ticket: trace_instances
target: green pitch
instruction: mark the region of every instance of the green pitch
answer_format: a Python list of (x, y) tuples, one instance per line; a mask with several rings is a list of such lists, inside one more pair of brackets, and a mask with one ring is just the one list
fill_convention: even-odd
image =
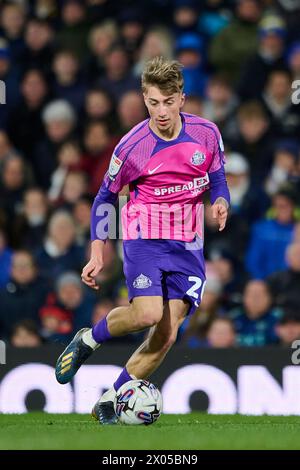
[(0, 449), (103, 449), (107, 450), (124, 449), (198, 449), (300, 449), (300, 417), (277, 417), (263, 416), (259, 417), (235, 415), (211, 415), (196, 413), (185, 415), (163, 415), (158, 422), (150, 426), (101, 426), (87, 415), (55, 415), (40, 413), (32, 413), (24, 415), (0, 415)]

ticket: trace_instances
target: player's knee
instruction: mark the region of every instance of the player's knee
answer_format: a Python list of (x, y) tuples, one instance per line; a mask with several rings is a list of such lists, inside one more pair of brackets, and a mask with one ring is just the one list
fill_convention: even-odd
[(137, 315), (136, 320), (138, 327), (142, 329), (151, 327), (155, 325), (161, 320), (163, 312), (160, 309), (156, 310), (150, 308), (143, 311), (142, 311)]

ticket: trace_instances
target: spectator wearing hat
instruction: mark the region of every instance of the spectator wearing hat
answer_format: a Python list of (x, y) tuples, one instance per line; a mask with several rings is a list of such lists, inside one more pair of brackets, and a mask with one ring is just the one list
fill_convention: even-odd
[(275, 328), (282, 315), (282, 311), (277, 308), (272, 308), (272, 297), (267, 285), (264, 281), (253, 280), (248, 282), (245, 288), (243, 296), (243, 302), (242, 306), (232, 310), (227, 314), (233, 322), (237, 335), (236, 339), (239, 346), (264, 346), (276, 343), (278, 342)]
[(296, 183), (299, 177), (298, 176), (297, 165), (300, 149), (298, 142), (292, 139), (280, 139), (275, 147), (273, 163), (265, 182), (264, 186), (267, 193), (271, 196), (281, 189), (281, 187), (285, 186), (289, 183)]
[(296, 201), (295, 196), (291, 191), (282, 189), (273, 196), (269, 216), (253, 224), (251, 230), (251, 234), (249, 244), (246, 253), (246, 269), (253, 279), (265, 279), (274, 272), (284, 270), (287, 266), (285, 255), (286, 248), (292, 241), (295, 222), (297, 216), (296, 211)]
[(300, 316), (300, 241), (290, 243), (286, 250), (286, 257), (287, 269), (272, 273), (267, 279), (271, 291), (276, 305), (285, 308), (289, 308), (295, 311)]
[(34, 168), (36, 178), (44, 189), (48, 189), (50, 185), (50, 179), (51, 175), (58, 165), (55, 157), (60, 146), (66, 141), (72, 137), (74, 131), (77, 118), (76, 114), (72, 106), (65, 100), (55, 100), (47, 104), (42, 113), (42, 118), (45, 129), (46, 136), (36, 144), (34, 155)]
[(281, 346), (291, 348), (292, 343), (296, 340), (300, 340), (300, 316), (298, 310), (298, 313), (292, 310), (285, 310), (283, 317), (279, 321), (275, 328)]
[(209, 59), (211, 63), (215, 68), (217, 73), (220, 73), (235, 83), (237, 82), (241, 68), (248, 58), (255, 53), (257, 45), (257, 33), (258, 23), (260, 19), (262, 10), (261, 4), (256, 0), (237, 0), (236, 5), (235, 14), (231, 22), (215, 36), (213, 38), (210, 44), (209, 53)]
[(176, 48), (176, 56), (179, 62), (183, 64), (184, 92), (188, 95), (194, 95), (202, 97), (204, 96), (207, 81), (208, 77), (204, 67), (203, 44), (202, 39), (195, 33), (185, 33), (177, 39)]
[(286, 35), (286, 26), (283, 20), (280, 16), (268, 15), (263, 18), (259, 24), (258, 33), (258, 48), (254, 55), (248, 59), (241, 71), (238, 87), (238, 93), (242, 100), (257, 99), (261, 96), (270, 73), (275, 70), (285, 66), (284, 54)]
[(92, 325), (92, 314), (96, 299), (94, 296), (88, 295), (86, 293), (80, 277), (76, 272), (69, 271), (60, 275), (57, 280), (54, 292), (48, 295), (45, 305), (40, 310), (40, 314), (42, 326), (42, 333), (44, 337), (51, 341), (68, 341), (74, 331), (81, 328), (85, 325)]

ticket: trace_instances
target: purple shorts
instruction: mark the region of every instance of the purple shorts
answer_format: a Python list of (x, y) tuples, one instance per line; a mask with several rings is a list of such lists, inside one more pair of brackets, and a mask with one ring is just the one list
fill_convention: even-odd
[(129, 301), (138, 296), (162, 296), (164, 300), (175, 299), (187, 299), (191, 305), (188, 314), (193, 313), (200, 304), (205, 283), (205, 266), (202, 246), (198, 245), (195, 250), (186, 249), (190, 245), (188, 242), (169, 240), (137, 239), (123, 241), (124, 265), (124, 271), (128, 292)]

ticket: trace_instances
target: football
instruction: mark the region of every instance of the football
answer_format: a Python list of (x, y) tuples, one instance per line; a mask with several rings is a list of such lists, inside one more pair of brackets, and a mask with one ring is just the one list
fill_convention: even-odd
[(160, 391), (151, 382), (144, 380), (133, 380), (126, 383), (118, 389), (114, 402), (115, 412), (120, 422), (124, 424), (133, 425), (143, 424), (148, 425), (157, 421), (161, 414), (162, 410), (162, 397)]

